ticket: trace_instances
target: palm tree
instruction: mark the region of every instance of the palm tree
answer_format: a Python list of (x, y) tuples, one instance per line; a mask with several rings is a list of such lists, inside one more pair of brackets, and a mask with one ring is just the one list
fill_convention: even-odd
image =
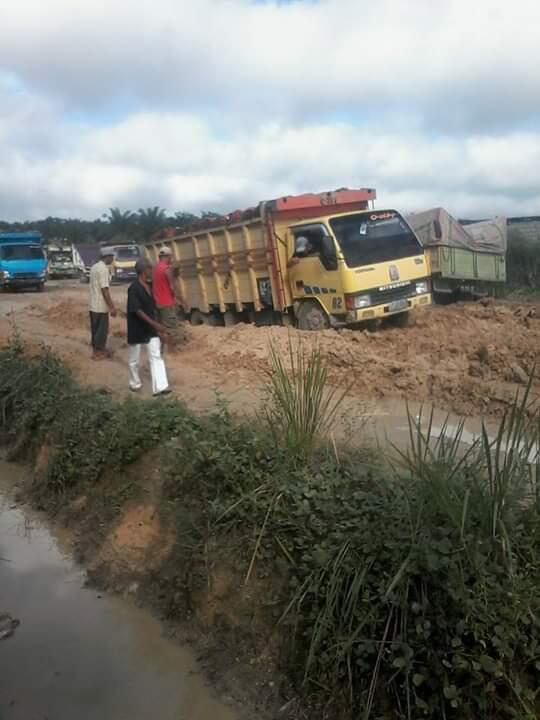
[(179, 226), (188, 225), (193, 223), (200, 219), (198, 216), (192, 213), (181, 211), (176, 211), (174, 216), (170, 218), (171, 222)]
[(162, 228), (166, 225), (167, 217), (164, 209), (157, 206), (144, 209), (140, 208), (137, 217), (137, 223), (141, 230), (144, 240), (149, 240), (152, 235), (158, 230)]
[(103, 216), (109, 223), (111, 232), (111, 236), (128, 236), (133, 229), (135, 220), (135, 215), (130, 211), (121, 211), (118, 207), (109, 209), (109, 214), (104, 214)]

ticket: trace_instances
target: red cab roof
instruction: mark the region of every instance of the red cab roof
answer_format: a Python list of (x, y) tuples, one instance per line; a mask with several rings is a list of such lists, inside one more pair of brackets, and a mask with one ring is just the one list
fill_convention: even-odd
[(277, 212), (318, 207), (318, 208), (336, 205), (367, 203), (376, 199), (376, 190), (371, 188), (351, 189), (344, 188), (339, 190), (319, 193), (309, 193), (296, 196), (287, 196), (274, 200), (272, 204)]

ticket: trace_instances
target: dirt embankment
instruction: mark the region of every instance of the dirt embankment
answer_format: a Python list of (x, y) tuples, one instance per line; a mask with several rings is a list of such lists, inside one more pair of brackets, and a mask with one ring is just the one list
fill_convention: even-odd
[[(268, 369), (269, 346), (271, 342), (285, 354), (289, 344), (302, 342), (306, 347), (319, 346), (328, 363), (331, 382), (351, 385), (350, 398), (362, 400), (402, 399), (427, 403), (465, 415), (500, 415), (512, 400), (518, 390), (523, 388), (540, 352), (540, 307), (532, 304), (488, 301), (484, 303), (463, 303), (445, 307), (436, 306), (412, 315), (410, 327), (401, 329), (327, 331), (315, 334), (275, 327), (236, 326), (231, 328), (195, 327), (188, 329), (188, 342), (167, 358), (170, 379), (178, 395), (196, 409), (205, 409), (215, 402), (214, 388), (232, 401), (235, 410), (252, 409), (260, 402), (263, 371)], [(125, 392), (127, 351), (124, 317), (112, 318), (110, 343), (116, 354), (114, 361), (95, 364), (89, 358), (86, 297), (85, 287), (57, 287), (54, 292), (39, 298), (27, 295), (11, 296), (10, 313), (0, 313), (0, 338), (9, 334), (13, 318), (23, 337), (49, 344), (74, 369), (81, 382), (106, 386), (114, 392)], [(121, 308), (125, 300), (125, 288), (113, 288), (118, 304)], [(540, 394), (540, 383), (535, 379), (532, 390), (534, 395)]]
[[(540, 351), (540, 310), (533, 306), (489, 302), (485, 304), (461, 304), (448, 307), (435, 307), (412, 317), (410, 327), (403, 329), (383, 329), (376, 332), (357, 330), (326, 331), (320, 334), (292, 332), (282, 328), (256, 328), (242, 325), (232, 329), (206, 329), (194, 337), (191, 353), (198, 347), (203, 362), (213, 363), (241, 380), (246, 372), (257, 378), (268, 366), (268, 347), (271, 342), (286, 355), (290, 338), (294, 344), (301, 342), (307, 349), (318, 345), (327, 361), (332, 382), (351, 386), (351, 394), (366, 398), (401, 398), (430, 403), (464, 414), (499, 414), (513, 399), (518, 388), (525, 386)], [(540, 385), (535, 381), (533, 389), (537, 394), (540, 390)]]

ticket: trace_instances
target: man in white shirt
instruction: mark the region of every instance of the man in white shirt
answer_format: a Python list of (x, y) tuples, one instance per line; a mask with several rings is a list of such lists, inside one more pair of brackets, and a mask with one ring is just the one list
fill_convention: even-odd
[(109, 266), (113, 263), (114, 254), (111, 248), (103, 247), (100, 252), (101, 258), (90, 270), (90, 303), (89, 307), (90, 313), (91, 339), (94, 360), (101, 360), (107, 357), (106, 345), (108, 336), (109, 314), (115, 318), (117, 312), (110, 291), (110, 277)]

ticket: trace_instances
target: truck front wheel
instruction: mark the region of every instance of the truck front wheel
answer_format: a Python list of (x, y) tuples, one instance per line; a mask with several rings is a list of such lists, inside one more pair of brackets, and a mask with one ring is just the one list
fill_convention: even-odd
[(410, 314), (407, 310), (407, 312), (403, 312), (393, 315), (389, 316), (386, 320), (386, 324), (391, 327), (402, 328), (408, 327), (410, 319)]
[(324, 311), (318, 303), (310, 301), (308, 301), (301, 304), (297, 314), (298, 327), (300, 330), (317, 331), (328, 329), (330, 325), (328, 317)]

